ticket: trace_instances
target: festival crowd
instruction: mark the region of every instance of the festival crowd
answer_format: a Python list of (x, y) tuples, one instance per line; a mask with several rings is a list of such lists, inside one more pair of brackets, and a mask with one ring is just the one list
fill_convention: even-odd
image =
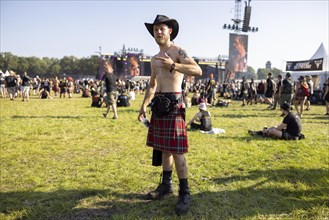
[[(244, 77), (240, 80), (232, 80), (228, 82), (221, 83), (215, 79), (213, 74), (210, 74), (208, 78), (193, 81), (184, 79), (182, 86), (185, 96), (185, 102), (188, 108), (192, 105), (198, 105), (205, 100), (208, 106), (227, 106), (231, 100), (241, 100), (241, 106), (250, 105), (259, 103), (268, 105), (268, 109), (274, 110), (283, 103), (288, 103), (295, 107), (297, 113), (301, 118), (304, 111), (310, 111), (311, 99), (314, 92), (314, 83), (311, 76), (301, 76), (296, 83), (293, 81), (289, 72), (284, 76), (280, 75), (274, 80), (270, 71), (266, 80), (261, 80), (257, 82), (252, 78), (249, 80)], [(106, 92), (105, 83), (103, 79), (98, 80), (87, 78), (74, 80), (70, 77), (57, 78), (59, 77), (50, 78), (30, 77), (26, 72), (21, 75), (16, 74), (14, 71), (10, 71), (10, 75), (7, 76), (0, 70), (0, 90), (2, 98), (9, 97), (12, 101), (21, 96), (22, 101), (28, 101), (31, 94), (41, 99), (62, 98), (72, 98), (72, 94), (81, 94), (82, 97), (92, 98), (92, 107), (101, 107), (106, 105)], [(129, 79), (125, 80), (118, 79), (116, 84), (117, 88), (117, 92), (116, 99), (120, 106), (129, 106), (129, 100), (134, 100), (136, 94), (143, 92), (147, 89), (149, 80), (140, 80), (134, 81)], [(326, 115), (329, 115), (329, 79), (324, 85), (323, 90), (320, 94), (326, 103)]]

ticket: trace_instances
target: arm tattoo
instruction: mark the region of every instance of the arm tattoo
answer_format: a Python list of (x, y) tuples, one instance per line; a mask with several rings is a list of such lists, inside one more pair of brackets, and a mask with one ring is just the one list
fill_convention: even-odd
[(181, 56), (183, 56), (183, 58), (188, 58), (188, 56), (185, 50), (181, 49), (179, 49), (178, 54)]

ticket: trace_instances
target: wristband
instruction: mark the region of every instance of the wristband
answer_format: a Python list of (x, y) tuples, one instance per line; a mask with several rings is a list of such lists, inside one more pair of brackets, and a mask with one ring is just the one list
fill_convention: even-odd
[(169, 72), (172, 73), (172, 72), (175, 68), (175, 63), (173, 63), (170, 68)]

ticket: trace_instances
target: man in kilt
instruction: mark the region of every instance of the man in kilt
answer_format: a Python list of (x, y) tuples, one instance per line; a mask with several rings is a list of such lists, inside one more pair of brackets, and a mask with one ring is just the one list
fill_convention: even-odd
[(160, 49), (159, 53), (152, 57), (151, 62), (151, 69), (152, 71), (149, 85), (146, 91), (145, 95), (138, 117), (138, 121), (143, 121), (146, 117), (146, 111), (147, 107), (151, 102), (152, 108), (152, 112), (147, 139), (147, 145), (158, 151), (162, 152), (162, 182), (155, 190), (148, 193), (149, 199), (155, 200), (173, 192), (172, 177), (173, 164), (175, 163), (176, 170), (179, 180), (179, 195), (175, 210), (177, 215), (183, 215), (187, 214), (189, 209), (191, 200), (187, 177), (187, 165), (184, 154), (188, 152), (188, 144), (185, 119), (185, 107), (183, 103), (181, 84), (185, 75), (192, 76), (202, 76), (202, 71), (198, 64), (191, 58), (187, 56), (186, 51), (176, 45), (172, 42), (178, 34), (179, 27), (178, 22), (174, 19), (170, 19), (166, 16), (162, 15), (157, 15), (153, 23), (145, 23), (146, 28), (154, 38)]

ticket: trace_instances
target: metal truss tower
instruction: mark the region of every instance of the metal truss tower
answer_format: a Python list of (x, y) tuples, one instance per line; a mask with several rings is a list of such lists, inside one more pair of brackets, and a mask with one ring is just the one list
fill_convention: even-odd
[(235, 0), (235, 10), (234, 19), (230, 19), (233, 21), (233, 24), (225, 24), (223, 25), (223, 29), (225, 29), (233, 31), (237, 33), (238, 34), (240, 34), (241, 30), (243, 32), (258, 32), (258, 27), (251, 27), (249, 26), (251, 14), (251, 8), (250, 4), (251, 0), (244, 0), (245, 5), (244, 10), (244, 17), (242, 20), (242, 4), (243, 4), (242, 0)]
[(235, 0), (235, 10), (234, 19), (232, 19), (233, 22), (236, 27), (232, 29), (236, 32), (239, 33), (241, 32), (241, 28), (240, 24), (243, 20), (241, 18), (242, 4), (242, 0)]

